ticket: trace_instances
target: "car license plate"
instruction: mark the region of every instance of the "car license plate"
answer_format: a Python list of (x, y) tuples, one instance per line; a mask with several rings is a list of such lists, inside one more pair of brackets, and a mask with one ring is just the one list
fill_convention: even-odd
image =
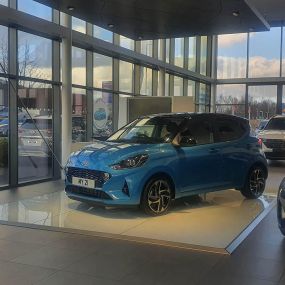
[(94, 189), (95, 187), (95, 181), (90, 179), (81, 178), (77, 177), (72, 177), (72, 183), (73, 185), (87, 188), (91, 188)]

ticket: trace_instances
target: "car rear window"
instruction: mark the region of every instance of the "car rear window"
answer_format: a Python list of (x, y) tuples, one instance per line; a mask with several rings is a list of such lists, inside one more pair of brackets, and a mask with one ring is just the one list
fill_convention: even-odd
[(215, 122), (215, 126), (214, 141), (217, 142), (225, 142), (235, 140), (241, 138), (247, 131), (246, 123), (241, 122), (240, 120), (224, 119), (217, 119)]
[(268, 123), (265, 128), (265, 130), (285, 130), (285, 118), (272, 118)]

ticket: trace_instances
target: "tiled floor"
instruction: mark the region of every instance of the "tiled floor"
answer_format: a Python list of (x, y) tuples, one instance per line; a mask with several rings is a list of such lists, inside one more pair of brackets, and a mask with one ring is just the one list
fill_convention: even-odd
[(97, 285), (121, 284), (128, 285), (147, 284), (151, 285), (170, 284), (221, 285), (225, 284), (238, 285), (262, 285), (285, 284), (285, 239), (281, 235), (277, 227), (275, 209), (262, 221), (252, 233), (231, 256), (153, 245), (73, 234), (31, 229), (0, 225), (0, 284), (6, 285), (29, 284), (49, 284), (53, 285), (62, 284), (92, 284)]

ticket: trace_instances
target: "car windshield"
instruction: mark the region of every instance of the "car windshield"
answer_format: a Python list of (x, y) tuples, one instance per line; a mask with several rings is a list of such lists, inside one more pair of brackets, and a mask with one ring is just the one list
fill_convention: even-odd
[(258, 129), (263, 129), (266, 125), (268, 122), (269, 121), (261, 121), (258, 127)]
[(178, 132), (179, 126), (184, 119), (183, 117), (174, 118), (172, 117), (163, 116), (161, 117), (155, 117), (151, 118), (149, 117), (143, 118), (136, 120), (128, 125), (119, 130), (110, 137), (109, 137), (107, 141), (116, 142), (142, 143), (170, 143)]
[(274, 118), (269, 121), (265, 128), (265, 130), (285, 130), (285, 117), (283, 118)]

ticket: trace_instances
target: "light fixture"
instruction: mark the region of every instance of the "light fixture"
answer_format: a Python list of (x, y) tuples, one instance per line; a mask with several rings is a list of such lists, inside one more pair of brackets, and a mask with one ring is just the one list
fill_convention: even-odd
[(140, 36), (139, 35), (138, 40), (142, 40), (142, 36)]
[(109, 29), (110, 28), (114, 28), (114, 24), (108, 24)]
[(72, 6), (68, 6), (67, 9), (70, 11), (74, 11), (75, 9), (76, 8)]
[(240, 12), (238, 11), (233, 11), (232, 15), (235, 17), (236, 17), (240, 16)]

